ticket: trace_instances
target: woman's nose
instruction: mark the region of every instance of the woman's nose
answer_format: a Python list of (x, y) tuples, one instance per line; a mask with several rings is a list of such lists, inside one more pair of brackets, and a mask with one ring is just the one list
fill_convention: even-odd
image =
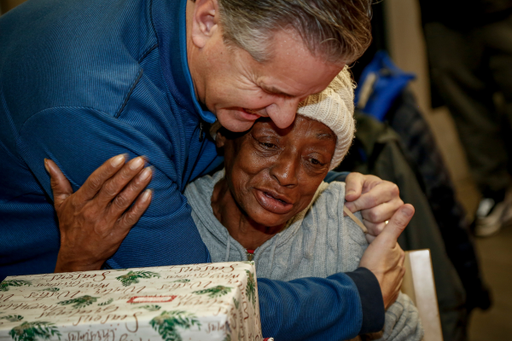
[(292, 153), (288, 152), (283, 152), (279, 157), (277, 161), (271, 166), (270, 173), (273, 178), (276, 179), (280, 186), (291, 188), (295, 187), (298, 183), (297, 175), (297, 171), (299, 166), (299, 161)]

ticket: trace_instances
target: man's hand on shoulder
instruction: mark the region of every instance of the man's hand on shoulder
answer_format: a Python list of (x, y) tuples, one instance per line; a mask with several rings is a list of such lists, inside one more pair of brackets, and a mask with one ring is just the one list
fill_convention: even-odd
[(365, 175), (355, 172), (350, 172), (346, 179), (346, 187), (345, 206), (352, 212), (360, 211), (362, 215), (364, 224), (367, 228), (369, 233), (368, 238), (370, 242), (383, 231), (386, 223), (404, 203), (399, 196), (399, 190), (397, 185), (389, 181), (385, 181), (374, 175)]
[(405, 271), (404, 265), (404, 252), (396, 241), (411, 219), (414, 214), (414, 207), (409, 204), (403, 204), (390, 219), (384, 230), (375, 239), (368, 247), (362, 257), (359, 265), (368, 269), (375, 275), (381, 288), (385, 309), (387, 309), (397, 299), (403, 279)]

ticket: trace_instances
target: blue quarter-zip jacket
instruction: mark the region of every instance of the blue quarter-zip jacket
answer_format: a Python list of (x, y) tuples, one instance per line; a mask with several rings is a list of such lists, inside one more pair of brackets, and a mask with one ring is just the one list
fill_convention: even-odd
[[(76, 190), (97, 167), (114, 155), (127, 153), (131, 156), (145, 155), (155, 170), (150, 187), (155, 190), (150, 207), (124, 241), (118, 251), (107, 263), (114, 268), (120, 268), (209, 262), (209, 256), (191, 217), (191, 209), (182, 193), (187, 183), (211, 170), (221, 162), (211, 141), (202, 137), (201, 124), (215, 121), (214, 114), (204, 110), (196, 100), (186, 58), (185, 0), (30, 0), (0, 18), (0, 280), (9, 275), (53, 272), (59, 246), (58, 224), (53, 208), (49, 177), (44, 168), (43, 158), (49, 158), (56, 162)], [(382, 299), (377, 279), (365, 268), (352, 273), (334, 275), (328, 279), (310, 278), (284, 282), (262, 279), (258, 280), (263, 333), (281, 340), (336, 340), (350, 338), (358, 333), (379, 330), (383, 324)]]

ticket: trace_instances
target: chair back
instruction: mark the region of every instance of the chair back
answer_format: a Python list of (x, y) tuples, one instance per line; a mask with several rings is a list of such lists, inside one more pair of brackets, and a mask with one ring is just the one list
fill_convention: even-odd
[(405, 264), (406, 271), (401, 290), (410, 297), (415, 304), (419, 312), (420, 319), (424, 329), (424, 341), (442, 341), (443, 339), (439, 311), (430, 252), (429, 248), (420, 250), (405, 251)]

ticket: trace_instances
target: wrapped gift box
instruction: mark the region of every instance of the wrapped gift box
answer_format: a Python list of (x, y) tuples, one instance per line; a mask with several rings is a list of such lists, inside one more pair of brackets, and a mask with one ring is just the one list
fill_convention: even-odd
[(0, 285), (0, 340), (31, 341), (47, 340), (76, 341), (137, 341), (160, 340), (170, 341), (187, 340), (262, 340), (256, 278), (254, 262), (237, 262), (142, 268), (19, 276), (7, 277)]

